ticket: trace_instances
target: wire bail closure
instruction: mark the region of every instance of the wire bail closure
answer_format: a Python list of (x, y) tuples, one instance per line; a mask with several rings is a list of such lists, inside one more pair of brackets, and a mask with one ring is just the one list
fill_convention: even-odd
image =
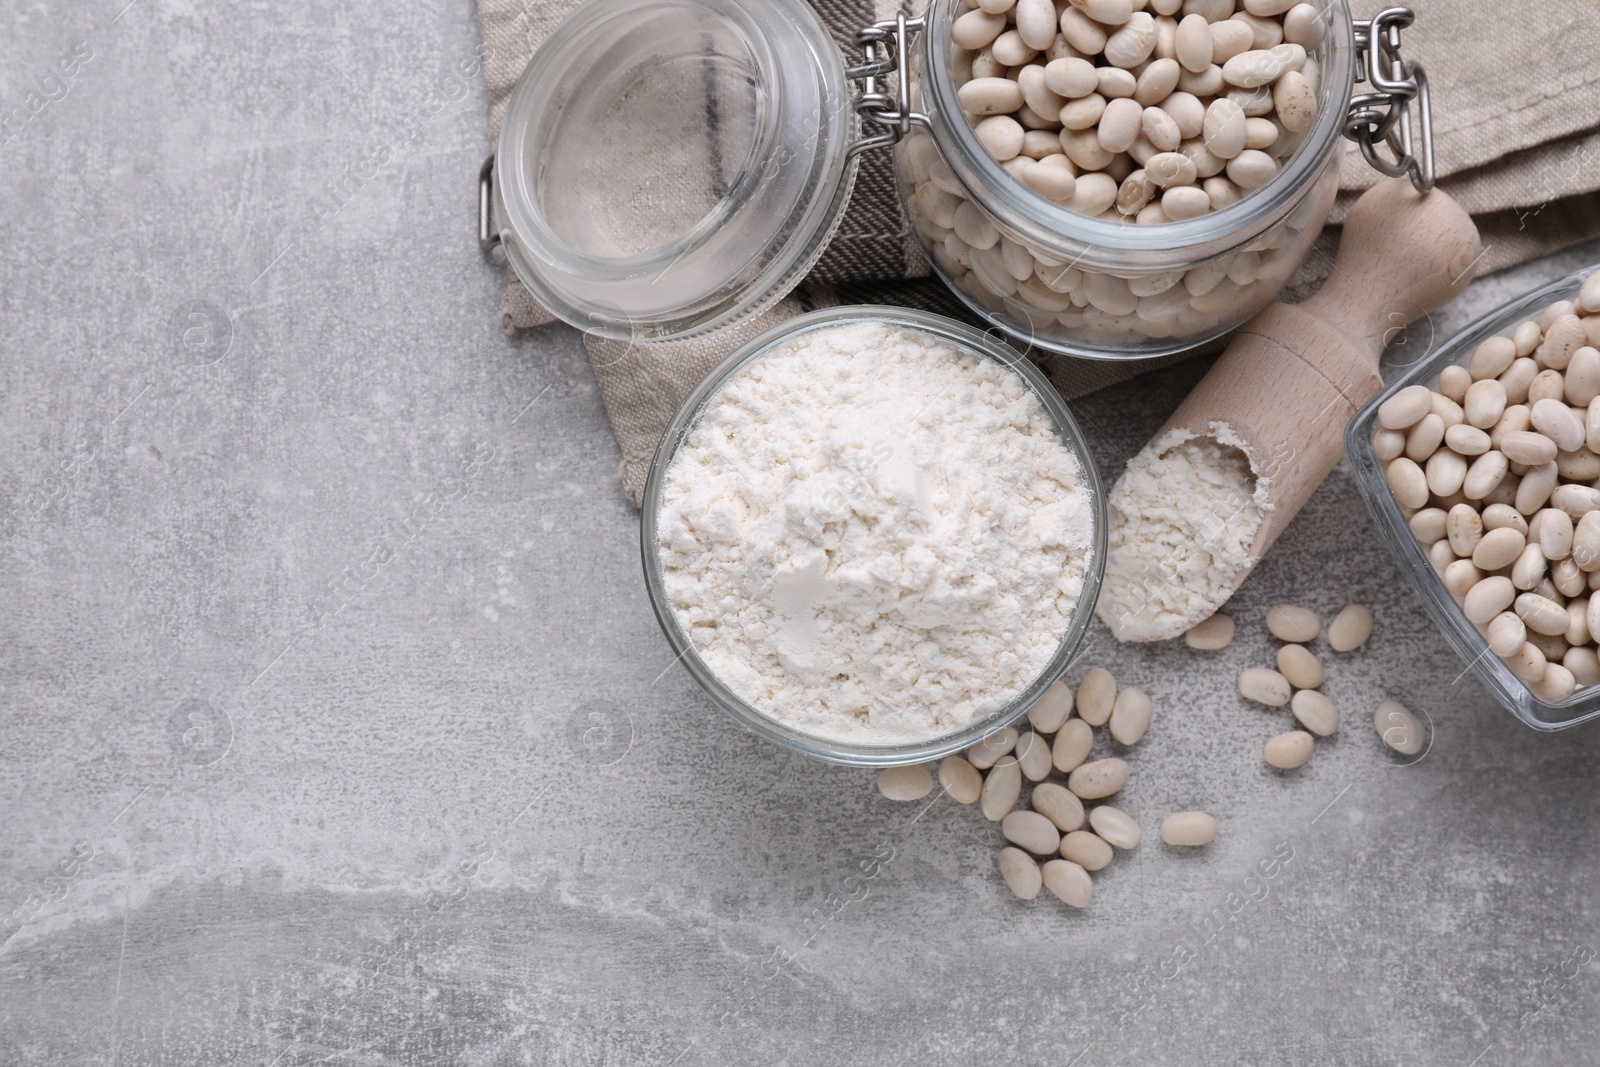
[[(863, 62), (846, 69), (846, 78), (861, 83), (861, 90), (853, 106), (865, 124), (869, 122), (888, 128), (883, 132), (854, 142), (847, 151), (852, 157), (866, 150), (893, 145), (909, 133), (913, 125), (929, 126), (929, 118), (924, 114), (910, 109), (910, 64), (904, 60), (910, 53), (910, 37), (913, 32), (921, 32), (925, 26), (925, 17), (909, 17), (902, 11), (893, 20), (882, 20), (855, 32), (855, 41), (862, 51)], [(879, 81), (891, 75), (897, 77), (892, 95), (880, 87)]]
[[(1356, 142), (1369, 165), (1389, 177), (1408, 175), (1414, 186), (1423, 193), (1431, 189), (1435, 181), (1430, 99), (1426, 74), (1421, 64), (1402, 57), (1401, 30), (1414, 22), (1415, 14), (1410, 7), (1394, 6), (1381, 11), (1369, 21), (1357, 20), (1353, 22), (1357, 61), (1357, 80), (1369, 83), (1373, 91), (1357, 94), (1351, 99), (1343, 130), (1344, 137)], [(1411, 101), (1417, 101), (1418, 121), (1414, 137), (1410, 111)], [(1378, 149), (1386, 145), (1393, 158), (1386, 158)]]

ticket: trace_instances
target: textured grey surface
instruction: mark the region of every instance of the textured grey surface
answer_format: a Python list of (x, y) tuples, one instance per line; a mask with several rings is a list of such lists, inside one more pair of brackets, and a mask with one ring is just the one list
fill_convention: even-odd
[[(1221, 817), (1222, 838), (1195, 856), (1149, 844), (1101, 874), (1090, 911), (1010, 899), (992, 867), (997, 834), (973, 809), (890, 805), (867, 774), (794, 759), (728, 726), (675, 667), (649, 613), (636, 561), (636, 521), (614, 486), (615, 453), (577, 335), (557, 327), (509, 341), (495, 329), (499, 277), (471, 242), (475, 169), (486, 150), (482, 86), (458, 73), (477, 43), (467, 4), (346, 8), (275, 0), (207, 7), (175, 0), (33, 3), (0, 12), (0, 104), (13, 109), (81, 41), (93, 55), (29, 120), (0, 131), (0, 345), (3, 362), (0, 811), (0, 1064), (588, 1064), (1009, 1062), (1051, 1064), (1477, 1064), (1593, 1062), (1597, 1045), (1595, 730), (1541, 737), (1519, 725), (1473, 686), (1379, 550), (1348, 476), (1334, 475), (1238, 599), (1241, 638), (1222, 655), (1117, 646), (1098, 628), (1088, 656), (1152, 692), (1158, 712), (1123, 805), (1147, 826), (1175, 808), (1204, 807)], [(1348, 727), (1296, 775), (1266, 772), (1258, 747), (1286, 718), (1245, 706), (1232, 691), (1237, 669), (1270, 662), (1260, 612), (1285, 597), (1330, 613), (1355, 598), (1378, 613), (1373, 646), (1333, 664), (1326, 690), (1345, 707)], [(1158, 424), (1199, 371), (1183, 367), (1080, 403), (1107, 475)], [(1384, 754), (1368, 720), (1381, 696), (1400, 697), (1436, 725), (1433, 749), (1409, 768)], [(1481, 284), (1434, 324), (1438, 332), (1599, 252), (1594, 248)], [(1251, 873), (1274, 852), (1293, 856), (1269, 880)]]

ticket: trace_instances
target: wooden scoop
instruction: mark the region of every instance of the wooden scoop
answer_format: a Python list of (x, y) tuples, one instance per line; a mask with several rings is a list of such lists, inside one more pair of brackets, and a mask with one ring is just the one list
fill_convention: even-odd
[[(1156, 435), (1156, 441), (1176, 428), (1200, 437), (1215, 437), (1214, 423), (1227, 424), (1257, 476), (1267, 478), (1271, 509), (1262, 521), (1249, 556), (1258, 562), (1343, 455), (1343, 430), (1354, 413), (1382, 388), (1378, 359), (1397, 328), (1444, 305), (1468, 284), (1480, 253), (1479, 235), (1469, 215), (1443, 192), (1418, 193), (1406, 177), (1383, 181), (1360, 197), (1346, 221), (1333, 272), (1316, 296), (1298, 305), (1274, 304), (1246, 324), (1218, 361)], [(1214, 612), (1247, 577), (1254, 563), (1239, 572), (1230, 588), (1209, 609)]]

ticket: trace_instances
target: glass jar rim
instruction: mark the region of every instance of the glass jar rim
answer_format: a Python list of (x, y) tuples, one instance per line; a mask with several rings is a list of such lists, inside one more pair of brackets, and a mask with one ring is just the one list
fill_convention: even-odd
[[(682, 403), (661, 438), (650, 464), (641, 505), (640, 546), (648, 593), (655, 616), (677, 657), (716, 705), (753, 732), (788, 749), (832, 763), (881, 767), (921, 763), (959, 752), (1021, 717), (1073, 663), (1082, 647), (1100, 592), (1107, 553), (1108, 521), (1104, 490), (1082, 429), (1053, 384), (1033, 362), (993, 334), (939, 315), (894, 306), (858, 305), (818, 310), (789, 319), (739, 347), (706, 375)], [(1000, 362), (1017, 373), (1042, 404), (1060, 438), (1078, 462), (1091, 512), (1093, 540), (1073, 614), (1049, 663), (1014, 700), (964, 727), (924, 741), (886, 745), (863, 745), (816, 736), (782, 724), (738, 697), (707, 665), (679, 621), (665, 592), (658, 544), (660, 503), (667, 468), (715, 395), (739, 372), (782, 342), (810, 330), (861, 321), (900, 326), (939, 337), (964, 352)]]
[[(508, 101), (494, 159), (493, 204), (508, 262), (535, 298), (558, 317), (585, 332), (630, 341), (689, 337), (761, 312), (790, 292), (818, 257), (841, 222), (856, 172), (850, 147), (860, 132), (841, 53), (818, 14), (804, 0), (587, 0), (568, 15), (530, 59)], [(675, 237), (647, 250), (619, 255), (597, 254), (574, 246), (549, 223), (536, 188), (542, 168), (525, 161), (566, 101), (585, 90), (572, 87), (570, 51), (607, 24), (652, 6), (702, 13), (730, 29), (749, 50), (751, 64), (762, 76), (754, 139), (747, 157), (712, 209)], [(678, 287), (658, 284), (675, 271)]]
[(1272, 180), (1235, 203), (1193, 219), (1149, 225), (1102, 221), (1052, 203), (1012, 178), (983, 147), (962, 114), (950, 70), (947, 43), (960, 0), (930, 0), (922, 41), (924, 70), (932, 73), (922, 80), (922, 101), (930, 132), (956, 179), (969, 188), (984, 191), (978, 198), (996, 221), (1046, 252), (1078, 267), (1111, 273), (1157, 271), (1181, 268), (1230, 250), (1261, 234), (1290, 211), (1321, 171), (1323, 163), (1341, 141), (1347, 103), (1355, 84), (1353, 23), (1345, 0), (1321, 0), (1328, 19), (1326, 55), (1333, 61), (1319, 71), (1321, 96), (1339, 106), (1322, 106), (1305, 141)]

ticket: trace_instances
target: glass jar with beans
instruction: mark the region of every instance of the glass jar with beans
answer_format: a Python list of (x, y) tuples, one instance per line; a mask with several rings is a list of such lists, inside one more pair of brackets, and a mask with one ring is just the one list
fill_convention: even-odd
[(1439, 629), (1488, 691), (1519, 718), (1537, 729), (1554, 731), (1600, 716), (1600, 347), (1600, 268), (1591, 267), (1519, 297), (1466, 327), (1392, 382), (1349, 423), (1345, 439), (1353, 473), (1390, 551), (1417, 589)]
[(1231, 330), (1269, 304), (1307, 255), (1335, 202), (1340, 135), (1353, 139), (1376, 168), (1431, 186), (1427, 84), (1420, 67), (1400, 57), (1400, 32), (1414, 16), (1398, 6), (1356, 23), (1341, 0), (931, 0), (924, 16), (901, 15), (858, 30), (859, 61), (849, 65), (806, 0), (587, 0), (534, 56), (508, 101), (497, 152), (482, 172), (480, 240), (501, 246), (523, 284), (555, 315), (591, 333), (637, 341), (679, 338), (720, 329), (768, 307), (796, 285), (826, 248), (848, 199), (860, 153), (890, 149), (908, 218), (935, 272), (974, 312), (1029, 347), (1095, 359), (1142, 358), (1187, 349)]
[(1303, 261), (1330, 212), (1337, 189), (1336, 156), (1361, 49), (1343, 0), (1070, 0), (934, 0), (924, 20), (925, 47), (915, 59), (910, 102), (916, 126), (897, 146), (897, 172), (908, 215), (937, 272), (974, 311), (1039, 348), (1098, 358), (1145, 357), (1188, 348), (1234, 328), (1267, 305)]

